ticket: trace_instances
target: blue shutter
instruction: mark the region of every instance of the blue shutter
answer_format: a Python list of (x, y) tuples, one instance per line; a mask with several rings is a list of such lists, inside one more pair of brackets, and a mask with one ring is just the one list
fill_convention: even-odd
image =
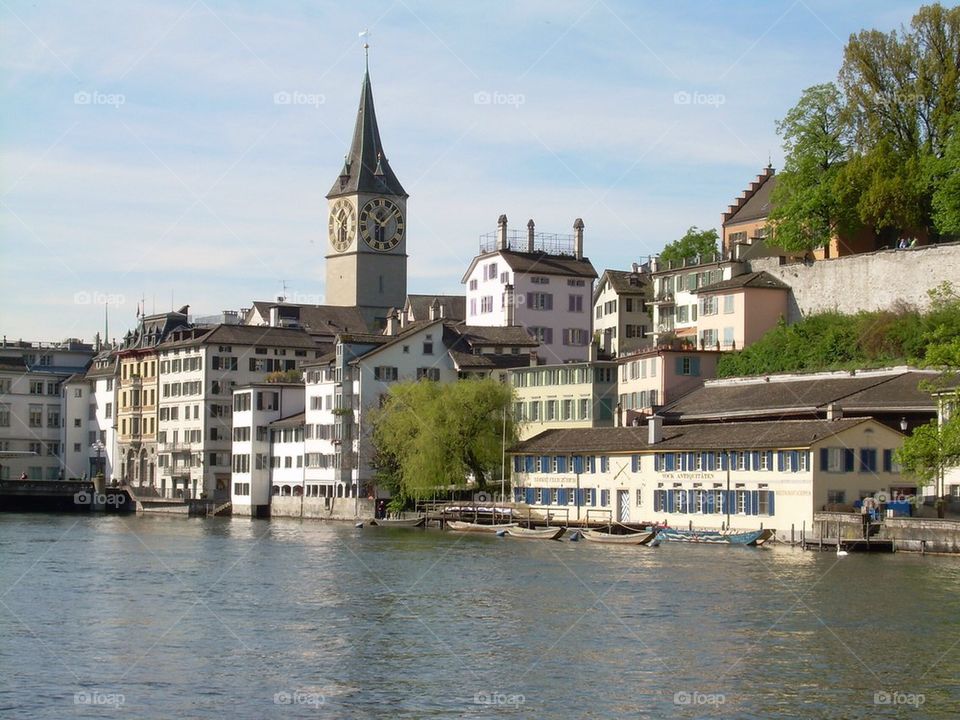
[(690, 366), (691, 370), (690, 374), (693, 376), (700, 376), (700, 357), (693, 357), (690, 362)]
[(609, 506), (609, 490), (603, 489), (605, 490), (601, 490), (601, 506)]
[(535, 459), (533, 455), (529, 455), (525, 457), (526, 468), (527, 472), (531, 473), (535, 471)]
[(768, 471), (774, 471), (774, 455), (773, 451), (767, 451), (767, 467)]
[(659, 512), (662, 506), (661, 501), (661, 490), (655, 490), (653, 498), (654, 511)]
[(695, 512), (695, 490), (687, 490), (687, 503), (686, 510), (689, 514)]
[(751, 507), (750, 514), (756, 515), (759, 514), (759, 491), (753, 491), (749, 494), (751, 497)]
[(655, 472), (660, 472), (662, 464), (661, 453), (654, 453), (654, 468)]
[(585, 506), (585, 494), (584, 489), (576, 489), (576, 506)]
[(541, 456), (541, 473), (551, 473), (552, 469), (551, 460), (549, 456)]
[(799, 472), (799, 464), (800, 451), (791, 451), (791, 466), (793, 472)]
[(584, 471), (584, 458), (581, 456), (574, 456), (573, 461), (573, 472), (577, 474), (582, 474)]
[(567, 505), (567, 493), (568, 493), (567, 489), (562, 488), (558, 490), (558, 505)]
[(557, 456), (557, 468), (559, 473), (567, 473), (567, 456)]
[(883, 472), (892, 472), (892, 450), (888, 449), (884, 449), (883, 454)]
[(667, 510), (668, 513), (673, 513), (675, 510), (675, 499), (673, 491), (668, 490), (667, 492), (666, 490)]
[(855, 454), (853, 449), (844, 449), (844, 472), (853, 472), (854, 470)]
[(752, 453), (751, 470), (756, 471), (760, 469), (760, 451), (753, 451)]
[(678, 356), (675, 360), (675, 371), (676, 375), (680, 376), (684, 374), (683, 371), (683, 358)]
[(774, 491), (768, 491), (767, 495), (768, 499), (768, 515), (772, 516), (775, 515), (775, 510), (774, 501), (775, 495)]
[(590, 473), (594, 474), (597, 472), (596, 461), (596, 456), (589, 456), (589, 467)]
[(542, 488), (541, 493), (543, 500), (542, 504), (547, 505), (551, 505), (551, 490), (548, 488)]
[(631, 455), (631, 472), (637, 473), (638, 469), (638, 455)]
[(728, 468), (729, 456), (729, 451), (721, 453), (720, 460), (720, 469), (725, 472)]
[(674, 465), (675, 455), (672, 453), (666, 453), (663, 457), (664, 470), (667, 472), (670, 472), (674, 470)]
[(777, 471), (782, 472), (784, 469), (784, 451), (777, 451)]
[(513, 468), (514, 472), (521, 472), (521, 456), (513, 456)]
[(535, 489), (527, 487), (525, 491), (526, 493), (526, 502), (529, 506), (535, 504)]
[(705, 500), (705, 511), (707, 514), (711, 514), (715, 512), (714, 501), (715, 497), (715, 492), (707, 490)]
[(729, 506), (729, 491), (721, 491), (721, 513), (726, 514), (730, 513)]
[(828, 470), (829, 462), (829, 452), (828, 448), (820, 448), (820, 469), (823, 473)]

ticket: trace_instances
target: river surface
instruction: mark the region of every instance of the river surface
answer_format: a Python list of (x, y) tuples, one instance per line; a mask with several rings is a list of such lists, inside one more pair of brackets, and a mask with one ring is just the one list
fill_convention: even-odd
[(130, 717), (143, 718), (672, 718), (873, 718), (878, 717), (955, 718), (960, 716), (960, 559), (906, 554), (838, 557), (783, 547), (758, 549), (666, 544), (659, 548), (613, 548), (573, 542), (531, 541), (406, 529), (363, 528), (319, 522), (0, 514), (0, 718)]

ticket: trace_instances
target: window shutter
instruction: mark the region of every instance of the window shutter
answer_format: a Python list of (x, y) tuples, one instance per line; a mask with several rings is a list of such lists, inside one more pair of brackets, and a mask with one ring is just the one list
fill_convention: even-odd
[(748, 494), (751, 496), (751, 509), (750, 514), (756, 515), (759, 514), (759, 491), (753, 491)]
[(567, 489), (562, 488), (558, 490), (558, 505), (567, 505), (567, 493), (568, 493)]
[(820, 470), (824, 472), (828, 470), (829, 464), (829, 452), (828, 448), (820, 448)]
[(774, 501), (775, 495), (774, 491), (768, 491), (767, 495), (768, 515), (772, 516), (775, 515), (775, 508)]
[(533, 505), (535, 502), (535, 489), (527, 487), (525, 493), (526, 491), (526, 503), (529, 505)]
[(722, 471), (726, 471), (728, 469), (729, 451), (726, 451), (720, 454), (720, 467)]
[(711, 491), (707, 491), (705, 499), (705, 512), (711, 515), (715, 511), (714, 507), (715, 493)]
[(774, 467), (773, 463), (774, 455), (773, 451), (767, 451), (767, 468), (769, 471), (773, 471)]
[(777, 471), (782, 472), (784, 469), (784, 451), (777, 451)]
[(683, 375), (683, 358), (677, 357), (675, 360), (675, 371), (677, 375)]
[(674, 491), (666, 491), (667, 508), (667, 512), (672, 514), (675, 510), (675, 502)]
[(791, 451), (791, 466), (793, 472), (799, 472), (799, 465), (800, 451)]
[(661, 470), (661, 453), (654, 453), (654, 469), (657, 473)]
[(751, 470), (756, 471), (760, 469), (760, 451), (754, 451), (751, 453), (752, 457), (751, 464), (752, 462)]
[(601, 506), (609, 506), (609, 490), (603, 489), (605, 490), (601, 490)]
[(888, 449), (884, 449), (883, 454), (883, 472), (892, 472), (892, 450)]
[(844, 449), (844, 472), (854, 472), (855, 454), (853, 449)]
[(548, 456), (541, 456), (541, 473), (550, 473), (552, 469), (550, 457)]
[(690, 366), (691, 370), (690, 374), (693, 376), (700, 376), (700, 357), (693, 357), (690, 361)]
[(726, 514), (730, 513), (729, 504), (729, 499), (730, 491), (725, 491), (721, 491), (721, 513)]
[(576, 489), (576, 505), (581, 506), (585, 505), (585, 491), (582, 489)]
[(688, 513), (695, 513), (695, 490), (687, 490), (687, 505), (686, 509)]
[(636, 455), (631, 455), (631, 471), (635, 473), (638, 472), (638, 467), (639, 457)]

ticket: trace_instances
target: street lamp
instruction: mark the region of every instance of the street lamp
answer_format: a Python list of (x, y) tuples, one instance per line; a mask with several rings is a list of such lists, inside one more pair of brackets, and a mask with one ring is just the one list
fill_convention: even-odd
[(902, 433), (906, 433), (908, 429), (908, 423), (906, 418), (905, 416), (901, 418), (900, 423), (900, 429)]

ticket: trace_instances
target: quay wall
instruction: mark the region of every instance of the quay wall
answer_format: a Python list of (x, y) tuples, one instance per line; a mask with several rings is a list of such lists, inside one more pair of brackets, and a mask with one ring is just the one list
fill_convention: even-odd
[(858, 312), (889, 309), (899, 302), (908, 304), (922, 310), (930, 307), (930, 300), (927, 291), (945, 282), (951, 283), (960, 290), (960, 242), (901, 250), (891, 249), (806, 263), (781, 264), (779, 257), (764, 257), (750, 260), (750, 270), (766, 271), (791, 287), (788, 302), (787, 323), (793, 323), (810, 314), (834, 311), (849, 314)]
[(356, 498), (325, 498), (282, 496), (272, 496), (271, 501), (270, 517), (291, 517), (309, 519), (336, 520), (352, 520), (374, 517), (374, 501), (367, 499), (360, 499), (358, 511)]
[(922, 518), (908, 518), (891, 518), (884, 520), (880, 537), (894, 540), (897, 550), (906, 550), (923, 552), (960, 553), (960, 522), (953, 520), (946, 520)]

